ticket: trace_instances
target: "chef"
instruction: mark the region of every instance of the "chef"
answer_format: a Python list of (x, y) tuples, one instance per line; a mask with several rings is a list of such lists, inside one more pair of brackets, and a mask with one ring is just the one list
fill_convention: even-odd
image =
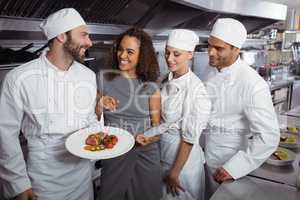
[[(71, 8), (66, 8), (51, 14), (40, 26), (48, 40), (49, 50), (37, 59), (19, 66), (8, 73), (3, 83), (3, 87), (0, 96), (0, 181), (3, 186), (3, 192), (4, 198), (29, 199), (52, 200), (88, 200), (93, 198), (90, 161), (77, 158), (66, 151), (64, 143), (67, 136), (77, 130), (93, 123), (97, 119), (94, 113), (96, 94), (96, 78), (94, 72), (80, 63), (84, 58), (85, 51), (92, 46), (87, 25), (77, 11)], [(25, 163), (18, 138), (20, 129), (27, 140), (28, 157)]]
[(199, 41), (197, 34), (191, 30), (183, 29), (174, 29), (169, 34), (165, 50), (165, 56), (169, 71), (167, 79), (163, 84), (161, 92), (161, 114), (163, 123), (158, 127), (162, 128), (165, 124), (169, 128), (161, 135), (160, 142), (161, 167), (163, 172), (164, 185), (163, 186), (163, 195), (161, 200), (194, 200), (203, 199), (204, 195), (205, 182), (204, 165), (205, 161), (203, 151), (199, 143), (199, 139), (202, 132), (206, 127), (211, 108), (211, 103), (205, 87), (201, 81), (189, 68), (189, 64), (192, 60), (194, 55), (194, 50)]
[(244, 62), (239, 56), (240, 50), (247, 37), (247, 32), (243, 24), (234, 19), (228, 18), (223, 18), (216, 21), (211, 32), (208, 42), (209, 65), (214, 68), (210, 74), (206, 84), (212, 103), (212, 112), (209, 123), (209, 127), (206, 131), (205, 150), (207, 165), (207, 174), (208, 182), (207, 189), (209, 194), (212, 194), (223, 181), (240, 178), (248, 174), (257, 168), (275, 151), (279, 141), (279, 129), (277, 119), (274, 110), (268, 84), (259, 76), (257, 72)]

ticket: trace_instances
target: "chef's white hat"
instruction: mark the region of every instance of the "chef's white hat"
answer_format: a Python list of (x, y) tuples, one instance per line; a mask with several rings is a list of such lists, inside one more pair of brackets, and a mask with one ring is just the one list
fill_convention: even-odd
[(196, 33), (193, 31), (188, 30), (184, 29), (173, 29), (169, 34), (169, 36), (167, 42), (167, 46), (168, 46), (184, 50), (189, 51), (194, 51), (195, 47), (199, 42), (199, 39)]
[(49, 40), (57, 36), (62, 33), (69, 31), (77, 27), (83, 25), (87, 25), (81, 16), (75, 9), (71, 8), (64, 8), (54, 13), (49, 16), (40, 24), (40, 27), (47, 38)]
[(240, 22), (234, 19), (230, 18), (221, 18), (216, 21), (210, 34), (210, 35), (222, 40), (225, 42), (230, 44), (238, 48), (241, 48), (247, 37), (247, 31), (243, 24)]

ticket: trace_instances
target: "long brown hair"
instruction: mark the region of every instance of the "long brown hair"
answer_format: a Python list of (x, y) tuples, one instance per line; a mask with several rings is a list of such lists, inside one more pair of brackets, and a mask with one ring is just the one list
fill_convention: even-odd
[[(153, 45), (151, 37), (144, 31), (141, 29), (135, 27), (129, 29), (123, 33), (119, 35), (120, 36), (116, 39), (114, 47), (112, 53), (110, 63), (113, 69), (119, 69), (118, 66), (118, 62), (117, 51), (123, 38), (126, 36), (133, 37), (137, 38), (140, 42), (140, 52), (138, 61), (138, 65), (136, 67), (136, 74), (139, 80), (144, 81), (142, 82), (151, 81), (156, 81), (159, 75), (159, 67), (157, 59)], [(111, 76), (108, 77), (112, 78)]]

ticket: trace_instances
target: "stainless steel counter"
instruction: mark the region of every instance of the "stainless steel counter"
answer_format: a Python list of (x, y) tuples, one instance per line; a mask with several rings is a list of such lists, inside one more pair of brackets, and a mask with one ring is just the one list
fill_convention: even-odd
[(300, 149), (289, 149), (297, 154), (297, 156), (295, 160), (292, 165), (286, 166), (275, 166), (265, 163), (260, 167), (251, 173), (249, 176), (252, 176), (266, 179), (274, 181), (280, 183), (286, 184), (290, 186), (296, 187), (297, 185), (297, 181), (299, 170), (300, 153)]
[[(274, 181), (280, 183), (286, 184), (290, 186), (297, 187), (297, 180), (300, 169), (299, 163), (300, 161), (300, 148), (295, 148), (297, 149), (288, 149), (292, 151), (296, 154), (296, 159), (294, 160), (293, 165), (283, 166), (275, 166), (265, 163), (260, 167), (252, 172), (249, 176), (259, 177), (260, 178)], [(280, 115), (279, 119), (281, 126), (286, 127), (298, 127), (298, 120), (299, 118), (292, 117), (284, 115)]]
[[(292, 165), (288, 166), (275, 166), (265, 163), (260, 167), (247, 176), (243, 178), (230, 182), (223, 183), (213, 195), (210, 200), (267, 200), (300, 200), (300, 187), (297, 191), (297, 181), (300, 171), (300, 148), (295, 149), (289, 149), (297, 155), (295, 160)], [(282, 115), (278, 117), (281, 124), (285, 127), (300, 127), (299, 118)]]
[(276, 183), (260, 179), (246, 176), (246, 177), (237, 180), (232, 182), (226, 182), (222, 184), (210, 199), (211, 200), (300, 200), (300, 191), (293, 187), (287, 185), (281, 184)]
[(299, 118), (300, 116), (300, 106), (298, 106), (290, 110), (286, 113), (286, 115)]

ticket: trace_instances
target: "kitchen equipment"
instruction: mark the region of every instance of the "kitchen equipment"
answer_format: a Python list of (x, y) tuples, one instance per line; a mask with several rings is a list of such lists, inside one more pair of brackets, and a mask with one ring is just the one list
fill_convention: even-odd
[(35, 46), (33, 45), (35, 44), (31, 43), (18, 50), (8, 49), (10, 48), (4, 48), (0, 46), (0, 62), (3, 66), (3, 64), (20, 63), (24, 63), (33, 60), (33, 59), (38, 58), (43, 49), (47, 48), (47, 44), (46, 44), (40, 48), (33, 52), (27, 51), (30, 49)]
[[(300, 140), (298, 136), (294, 134), (288, 133), (281, 133), (281, 139), (279, 145), (279, 146), (292, 149), (297, 148), (299, 148), (300, 146)], [(284, 138), (285, 140), (282, 139)]]
[(300, 42), (294, 42), (291, 47), (292, 48), (293, 60), (291, 64), (291, 66), (294, 70), (294, 72), (296, 75), (300, 75)]

